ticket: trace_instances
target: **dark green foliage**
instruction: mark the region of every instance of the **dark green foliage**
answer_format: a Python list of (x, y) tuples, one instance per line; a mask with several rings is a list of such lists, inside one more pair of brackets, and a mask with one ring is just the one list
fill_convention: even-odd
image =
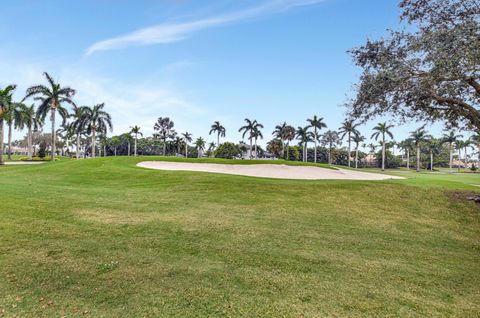
[(237, 145), (233, 143), (229, 142), (226, 142), (222, 144), (215, 150), (215, 157), (217, 158), (232, 159), (236, 157), (240, 156), (241, 152), (240, 147)]

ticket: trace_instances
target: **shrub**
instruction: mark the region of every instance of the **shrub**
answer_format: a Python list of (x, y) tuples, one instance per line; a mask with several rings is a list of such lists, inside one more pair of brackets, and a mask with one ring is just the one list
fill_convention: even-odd
[(226, 142), (222, 144), (215, 150), (215, 157), (218, 158), (232, 159), (241, 155), (241, 151), (239, 146), (233, 143), (227, 142)]

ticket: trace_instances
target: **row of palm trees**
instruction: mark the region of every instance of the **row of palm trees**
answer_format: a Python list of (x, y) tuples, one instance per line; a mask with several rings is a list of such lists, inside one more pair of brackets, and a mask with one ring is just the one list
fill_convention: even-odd
[[(16, 85), (9, 85), (0, 90), (0, 164), (4, 164), (3, 155), (4, 123), (8, 124), (8, 154), (9, 160), (11, 155), (12, 133), (12, 128), (23, 129), (27, 128), (27, 138), (28, 158), (32, 159), (32, 135), (33, 131), (38, 130), (45, 122), (48, 114), (51, 122), (51, 160), (55, 160), (56, 150), (57, 134), (56, 123), (58, 114), (62, 121), (62, 131), (68, 136), (76, 135), (76, 156), (80, 157), (80, 135), (87, 134), (91, 136), (91, 155), (95, 158), (95, 150), (98, 134), (106, 134), (107, 130), (112, 130), (112, 123), (111, 116), (105, 111), (103, 103), (95, 105), (91, 107), (85, 106), (77, 106), (73, 99), (75, 95), (76, 91), (68, 86), (63, 86), (52, 78), (46, 71), (44, 75), (47, 83), (32, 86), (27, 89), (24, 98), (19, 102), (13, 101), (13, 94), (16, 89)], [(28, 106), (24, 103), (28, 99), (33, 99), (34, 103)], [(66, 107), (67, 103), (72, 106), (72, 112), (69, 112)], [(67, 122), (68, 118), (72, 121)]]

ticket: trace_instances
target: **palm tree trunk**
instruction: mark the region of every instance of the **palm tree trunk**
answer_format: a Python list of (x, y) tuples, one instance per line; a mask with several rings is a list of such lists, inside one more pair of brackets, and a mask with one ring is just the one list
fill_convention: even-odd
[(385, 169), (385, 156), (386, 152), (385, 137), (383, 133), (383, 136), (382, 141), (383, 139), (382, 146), (382, 171), (386, 170)]
[(252, 156), (253, 149), (252, 138), (250, 138), (250, 159), (253, 159), (253, 154)]
[(221, 146), (220, 145), (219, 140), (220, 136), (220, 132), (218, 132), (217, 135), (217, 147)]
[(416, 162), (417, 160), (416, 171), (419, 172), (420, 172), (420, 146), (418, 143), (417, 148), (417, 157), (416, 160), (417, 158)]
[(314, 163), (317, 163), (317, 140), (318, 136), (317, 135), (317, 130), (315, 127), (314, 135), (315, 139), (314, 144), (315, 149), (314, 150)]
[(1, 117), (0, 120), (0, 165), (4, 165), (3, 156), (4, 144), (3, 146), (4, 136), (4, 121)]
[(185, 158), (188, 158), (188, 144), (185, 140)]
[(449, 165), (449, 171), (450, 173), (454, 172), (452, 170), (453, 162), (453, 158), (452, 143), (450, 143), (449, 146), (449, 152), (450, 156)]
[(358, 146), (357, 144), (355, 151), (355, 168), (358, 169)]
[(79, 159), (80, 155), (80, 133), (77, 133), (77, 138), (76, 153), (76, 159)]
[(30, 125), (28, 128), (27, 139), (28, 157), (29, 160), (33, 159), (32, 158), (32, 130)]
[(348, 167), (352, 166), (351, 165), (350, 161), (352, 160), (350, 160), (351, 150), (351, 134), (349, 131), (348, 136)]
[(282, 143), (282, 156), (285, 160), (285, 143), (283, 139), (280, 139)]
[(117, 154), (117, 147), (115, 147), (114, 150), (114, 155), (116, 158)]
[(328, 159), (328, 163), (331, 164), (332, 164), (331, 155), (332, 145), (330, 144), (329, 148)]
[(12, 146), (12, 127), (13, 123), (11, 121), (8, 125), (8, 159), (11, 160)]
[(257, 138), (255, 138), (255, 159), (258, 159), (257, 148)]
[(55, 104), (56, 103), (52, 102), (53, 106), (51, 109), (51, 122), (52, 128), (51, 126), (52, 134), (52, 148), (51, 159), (53, 162), (55, 158), (56, 144), (56, 138), (55, 121), (55, 117), (56, 111)]
[(104, 157), (107, 157), (106, 147), (105, 143), (103, 149), (104, 147)]
[(136, 158), (137, 154), (137, 135), (135, 135), (134, 146), (134, 155)]
[(461, 156), (461, 151), (462, 150), (458, 149), (458, 162), (457, 166), (458, 172), (460, 172), (460, 168)]
[(96, 132), (94, 128), (92, 131), (92, 136), (91, 141), (92, 145), (91, 146), (92, 158), (95, 158), (95, 134)]
[(465, 147), (464, 150), (464, 170), (468, 169), (467, 168), (468, 163), (467, 156), (467, 147)]
[(127, 156), (130, 156), (131, 150), (131, 143), (132, 142), (128, 141), (127, 154)]
[(430, 171), (433, 171), (433, 151), (431, 151), (430, 154)]
[(284, 159), (289, 160), (289, 143), (287, 143), (286, 152), (286, 158)]
[(163, 156), (167, 155), (166, 154), (166, 140), (164, 140), (163, 143)]
[(410, 152), (408, 148), (407, 151), (407, 170), (410, 170)]

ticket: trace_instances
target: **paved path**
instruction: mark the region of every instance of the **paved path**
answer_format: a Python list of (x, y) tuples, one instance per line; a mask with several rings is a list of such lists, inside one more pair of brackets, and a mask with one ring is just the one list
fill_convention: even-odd
[(381, 174), (341, 169), (336, 170), (312, 166), (296, 166), (269, 164), (247, 164), (243, 165), (231, 164), (186, 163), (181, 162), (147, 161), (136, 164), (140, 167), (160, 170), (181, 171), (195, 171), (227, 174), (269, 178), (288, 179), (315, 180), (327, 179), (334, 180), (376, 180), (399, 179), (405, 179), (402, 177)]
[(24, 165), (41, 164), (47, 162), (45, 161), (5, 161), (7, 162), (3, 162), (7, 165)]

